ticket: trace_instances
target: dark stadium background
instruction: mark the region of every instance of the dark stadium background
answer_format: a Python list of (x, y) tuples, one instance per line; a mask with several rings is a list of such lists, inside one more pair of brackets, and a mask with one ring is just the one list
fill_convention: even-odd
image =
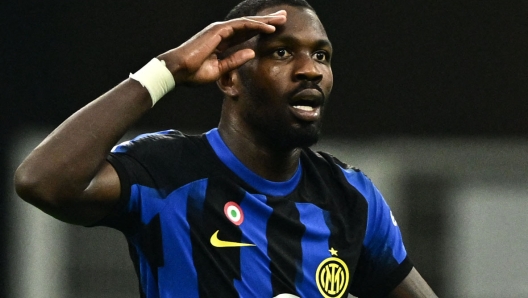
[[(310, 3), (316, 8), (334, 46), (333, 66), (335, 79), (332, 98), (327, 111), (324, 134), (360, 138), (391, 136), (436, 137), (524, 137), (528, 135), (528, 2), (519, 0), (499, 1), (454, 0), (436, 1), (332, 1), (314, 0)], [(109, 1), (51, 1), (7, 0), (0, 3), (0, 67), (2, 143), (0, 149), (2, 168), (7, 168), (7, 153), (12, 140), (31, 126), (54, 128), (76, 110), (118, 83), (158, 54), (178, 45), (210, 23), (221, 19), (237, 1)], [(214, 85), (200, 88), (183, 88), (167, 96), (135, 128), (146, 131), (170, 128), (199, 131), (213, 127), (219, 119), (220, 95)], [(11, 189), (12, 171), (3, 171), (2, 195)], [(3, 264), (8, 257), (0, 244), (0, 270), (5, 270)], [(5, 238), (4, 232), (5, 218), (0, 216), (0, 240)], [(0, 201), (0, 211), (6, 204), (2, 197)], [(5, 289), (0, 281), (0, 298)], [(0, 271), (0, 277), (10, 273)]]

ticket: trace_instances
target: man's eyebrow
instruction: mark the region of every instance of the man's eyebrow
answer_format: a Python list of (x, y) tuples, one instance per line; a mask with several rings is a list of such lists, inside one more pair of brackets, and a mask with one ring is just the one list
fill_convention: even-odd
[(333, 47), (331, 41), (327, 39), (321, 39), (317, 41), (316, 44), (318, 48), (324, 48), (326, 47), (331, 49), (329, 50), (333, 50)]
[[(259, 44), (263, 45), (276, 42), (288, 44), (293, 44), (298, 43), (300, 42), (299, 38), (298, 38), (293, 35), (284, 35), (276, 36), (264, 35), (260, 35), (258, 41)], [(324, 39), (318, 39), (313, 42), (314, 46), (317, 48), (328, 48), (331, 50), (333, 49), (332, 44), (328, 39), (322, 38)]]

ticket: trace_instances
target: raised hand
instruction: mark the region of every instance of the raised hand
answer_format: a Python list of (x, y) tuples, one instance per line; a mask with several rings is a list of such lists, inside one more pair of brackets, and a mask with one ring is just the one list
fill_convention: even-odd
[[(47, 137), (23, 162), (17, 170), (15, 177), (16, 190), (20, 197), (58, 219), (68, 222), (83, 225), (93, 224), (108, 214), (120, 199), (121, 194), (120, 181), (116, 171), (106, 160), (108, 153), (130, 127), (140, 119), (152, 106), (152, 99), (147, 89), (134, 79), (127, 79), (87, 105), (68, 118)], [(159, 56), (158, 59), (165, 61), (167, 67), (171, 72), (177, 85), (185, 84), (190, 85), (214, 82), (223, 74), (240, 66), (255, 56), (254, 51), (243, 47), (233, 47), (261, 33), (266, 34), (275, 32), (275, 26), (286, 23), (286, 11), (280, 11), (271, 15), (247, 17), (212, 24), (178, 47)], [(217, 58), (220, 53), (223, 59)]]
[(246, 48), (237, 49), (223, 58), (219, 60), (219, 54), (224, 53), (229, 49), (246, 41), (259, 34), (263, 33), (267, 34), (275, 32), (275, 26), (284, 24), (286, 21), (286, 12), (282, 10), (275, 13), (263, 16), (255, 16), (239, 18), (223, 22), (217, 22), (210, 25), (198, 33), (182, 45), (157, 57), (165, 61), (166, 65), (173, 75), (175, 79), (176, 85), (193, 85), (214, 82), (223, 74), (239, 67), (254, 57), (255, 53), (252, 49)]

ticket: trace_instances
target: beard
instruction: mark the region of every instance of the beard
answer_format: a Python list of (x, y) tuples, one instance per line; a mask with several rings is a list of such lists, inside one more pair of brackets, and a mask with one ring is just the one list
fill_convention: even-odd
[(314, 122), (305, 122), (299, 123), (293, 126), (282, 118), (278, 117), (262, 117), (258, 114), (247, 112), (244, 119), (255, 129), (259, 136), (261, 136), (270, 147), (283, 150), (290, 150), (296, 148), (307, 148), (317, 143), (319, 139), (322, 125), (320, 121)]
[[(243, 115), (245, 121), (250, 124), (254, 131), (267, 146), (281, 150), (290, 150), (296, 148), (306, 148), (316, 144), (320, 136), (322, 124), (320, 120), (312, 122), (307, 122), (299, 120), (292, 124), (292, 116), (288, 108), (281, 108), (277, 110), (270, 109), (271, 96), (268, 94), (269, 88), (262, 90), (245, 85), (248, 104), (246, 111)], [(324, 107), (321, 105), (321, 119), (323, 115)]]

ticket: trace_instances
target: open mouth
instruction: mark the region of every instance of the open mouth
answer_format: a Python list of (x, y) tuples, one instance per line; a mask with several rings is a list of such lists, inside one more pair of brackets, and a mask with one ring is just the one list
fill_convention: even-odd
[(315, 107), (308, 105), (293, 105), (294, 110), (295, 109), (299, 109), (305, 111), (312, 111), (316, 108)]
[(314, 110), (314, 108), (309, 106), (303, 106), (297, 105), (292, 107), (295, 107), (293, 108), (300, 109), (306, 111), (310, 111)]
[(320, 117), (320, 111), (324, 96), (319, 90), (310, 88), (311, 89), (305, 89), (295, 94), (290, 102), (291, 110), (294, 116), (300, 120), (308, 122), (312, 122), (318, 120)]

